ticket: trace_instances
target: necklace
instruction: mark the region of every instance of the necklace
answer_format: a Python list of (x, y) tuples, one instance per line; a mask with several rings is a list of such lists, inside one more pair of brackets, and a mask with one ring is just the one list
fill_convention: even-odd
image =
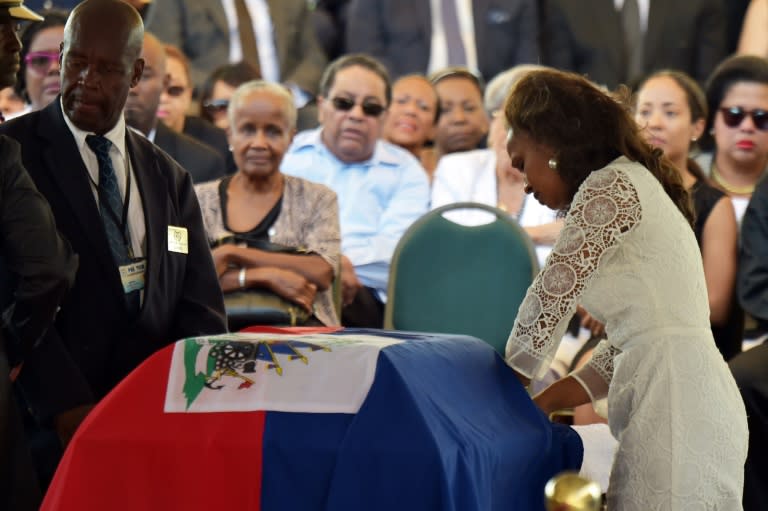
[(728, 184), (720, 174), (715, 164), (713, 162), (711, 169), (711, 174), (714, 181), (730, 195), (750, 195), (754, 192), (755, 184), (739, 187)]

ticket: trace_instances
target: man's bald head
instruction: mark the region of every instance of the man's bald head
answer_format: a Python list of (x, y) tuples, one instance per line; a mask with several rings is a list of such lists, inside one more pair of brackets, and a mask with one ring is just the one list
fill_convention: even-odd
[(64, 40), (62, 44), (62, 96), (65, 114), (80, 129), (102, 134), (110, 130), (118, 121), (125, 103), (129, 89), (137, 84), (142, 74), (144, 63), (140, 57), (144, 34), (143, 22), (135, 9), (121, 0), (84, 0), (72, 12), (65, 27)]
[(85, 0), (74, 8), (69, 17), (65, 29), (63, 47), (65, 51), (70, 43), (74, 34), (84, 26), (89, 29), (99, 29), (103, 32), (111, 33), (113, 37), (118, 37), (125, 40), (124, 45), (127, 56), (132, 59), (138, 58), (142, 47), (144, 31), (143, 20), (137, 11), (129, 4), (121, 0)]

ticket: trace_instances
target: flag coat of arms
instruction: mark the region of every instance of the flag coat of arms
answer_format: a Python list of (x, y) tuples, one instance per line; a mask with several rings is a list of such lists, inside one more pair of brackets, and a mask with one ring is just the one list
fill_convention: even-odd
[(551, 423), (535, 406), (510, 369), (491, 347), (476, 339), (464, 336), (345, 329), (331, 334), (239, 335), (182, 340), (151, 357), (97, 406), (72, 440), (45, 499), (43, 511), (209, 509), (266, 510), (544, 510), (543, 489), (547, 480), (560, 471), (579, 468), (583, 449), (578, 435), (569, 428)]
[(398, 339), (369, 335), (342, 336), (327, 334), (309, 334), (299, 338), (289, 334), (240, 333), (218, 336), (187, 339), (177, 343), (174, 349), (165, 406), (165, 412), (210, 412), (267, 410), (274, 411), (322, 413), (356, 413), (366, 396), (373, 381), (379, 351), (383, 348), (403, 341)]

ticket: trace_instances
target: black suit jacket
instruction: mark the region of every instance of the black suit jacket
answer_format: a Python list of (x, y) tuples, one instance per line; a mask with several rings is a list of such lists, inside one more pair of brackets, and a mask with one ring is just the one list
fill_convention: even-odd
[(225, 161), (227, 169), (227, 173), (234, 173), (236, 168), (232, 153), (229, 148), (226, 132), (201, 117), (187, 116), (184, 123), (183, 133), (212, 148), (220, 154)]
[[(364, 52), (372, 55), (384, 63), (394, 78), (411, 73), (426, 73), (430, 59), (432, 22), (430, 3), (425, 0), (352, 0), (349, 8), (346, 29), (346, 48), (348, 52)], [(497, 74), (517, 64), (538, 62), (538, 21), (536, 0), (473, 0), (473, 15), (478, 67), (487, 82)]]
[[(620, 15), (615, 8), (613, 0), (548, 0), (544, 33), (549, 34), (544, 63), (562, 69), (584, 74), (594, 82), (612, 89), (626, 80), (623, 36)], [(650, 0), (647, 29), (644, 38), (644, 73), (666, 68), (684, 71), (702, 84), (717, 64), (726, 56), (726, 27), (723, 0), (688, 0), (684, 1)]]
[(184, 134), (175, 132), (159, 121), (156, 128), (154, 143), (168, 154), (190, 173), (195, 184), (216, 179), (225, 175), (227, 168), (223, 158), (212, 148)]
[[(21, 374), (26, 397), (37, 408), (33, 411), (44, 418), (103, 396), (118, 382), (155, 351), (183, 337), (225, 332), (226, 326), (222, 296), (207, 241), (199, 207), (189, 174), (167, 155), (139, 134), (127, 129), (127, 148), (142, 201), (146, 227), (145, 252), (148, 267), (141, 311), (135, 318), (128, 317), (119, 273), (110, 251), (87, 172), (73, 137), (65, 123), (59, 101), (54, 101), (45, 108), (0, 125), (0, 132), (21, 142), (23, 163), (39, 190), (48, 200), (60, 231), (70, 242), (80, 262), (73, 288), (62, 305), (55, 324), (38, 353), (30, 357)], [(185, 227), (188, 233), (188, 254), (168, 251), (168, 226)]]
[(75, 277), (77, 258), (69, 245), (58, 235), (53, 216), (48, 205), (22, 166), (19, 144), (7, 137), (0, 136), (0, 293), (3, 315), (0, 331), (0, 509), (38, 509), (41, 497), (33, 470), (12, 385), (8, 376), (11, 369), (19, 363), (26, 352), (34, 353), (33, 346), (51, 325), (61, 299)]

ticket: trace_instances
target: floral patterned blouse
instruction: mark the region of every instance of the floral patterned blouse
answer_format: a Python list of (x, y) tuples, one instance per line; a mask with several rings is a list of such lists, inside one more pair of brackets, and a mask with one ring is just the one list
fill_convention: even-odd
[[(303, 248), (319, 255), (329, 263), (334, 270), (334, 275), (338, 275), (341, 255), (337, 197), (335, 193), (326, 186), (296, 177), (285, 175), (281, 211), (269, 231), (269, 241), (282, 245)], [(219, 191), (221, 179), (196, 185), (195, 189), (200, 205), (209, 244), (234, 234), (225, 224), (222, 212), (222, 202)], [(331, 288), (317, 294), (315, 302), (315, 315), (324, 325), (339, 325), (339, 319), (334, 306), (333, 292)]]

